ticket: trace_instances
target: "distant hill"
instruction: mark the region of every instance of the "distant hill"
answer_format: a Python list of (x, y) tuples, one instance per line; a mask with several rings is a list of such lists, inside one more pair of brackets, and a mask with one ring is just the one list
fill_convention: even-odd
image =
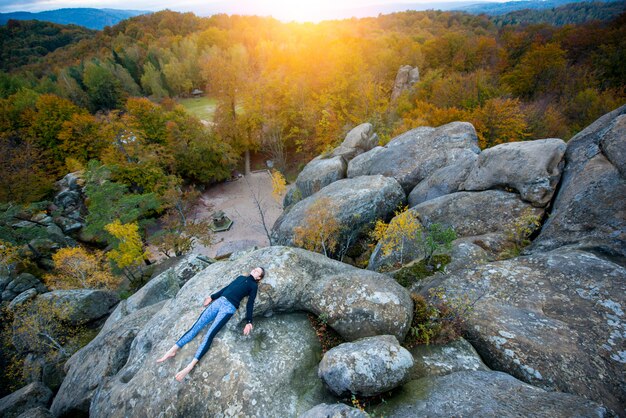
[[(522, 0), (520, 1), (512, 1), (501, 3), (487, 3), (483, 2), (467, 6), (461, 6), (450, 8), (453, 10), (463, 11), (468, 13), (475, 14), (501, 15), (515, 11), (528, 9), (537, 10), (550, 9), (559, 7), (568, 4), (584, 2), (588, 0)], [(619, 3), (624, 2), (620, 0), (606, 0), (601, 3), (610, 3), (614, 2)]]
[(11, 20), (5, 25), (0, 27), (0, 43), (2, 47), (0, 51), (0, 70), (9, 71), (24, 65), (34, 63), (47, 54), (57, 49), (95, 36), (96, 31), (78, 25), (62, 25), (49, 22), (33, 20), (27, 21)]
[(561, 26), (569, 24), (581, 24), (593, 20), (606, 21), (614, 18), (626, 11), (626, 2), (613, 2), (609, 3), (593, 2), (584, 2), (582, 3), (573, 3), (555, 8), (542, 10), (532, 10), (528, 9), (511, 12), (503, 15), (494, 16), (490, 19), (499, 27), (507, 25), (544, 23), (556, 26)]
[(51, 22), (61, 24), (73, 24), (83, 26), (92, 29), (100, 30), (107, 26), (112, 26), (123, 20), (127, 19), (134, 16), (151, 13), (147, 11), (106, 9), (84, 8), (66, 8), (57, 10), (45, 11), (36, 13), (22, 12), (0, 13), (0, 24), (5, 25), (10, 19), (17, 20), (34, 20)]

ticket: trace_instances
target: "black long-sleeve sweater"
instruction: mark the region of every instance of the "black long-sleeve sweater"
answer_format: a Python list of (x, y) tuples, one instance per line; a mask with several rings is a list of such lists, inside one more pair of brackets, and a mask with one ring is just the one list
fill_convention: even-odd
[(211, 295), (211, 299), (215, 300), (222, 296), (226, 297), (238, 310), (241, 301), (245, 296), (249, 296), (246, 307), (246, 317), (247, 323), (252, 323), (253, 306), (257, 293), (258, 285), (253, 276), (242, 276), (240, 275), (228, 285), (219, 291)]

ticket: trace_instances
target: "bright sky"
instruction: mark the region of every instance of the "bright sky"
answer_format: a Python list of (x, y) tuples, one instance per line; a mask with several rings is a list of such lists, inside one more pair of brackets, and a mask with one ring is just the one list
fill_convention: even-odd
[(380, 13), (389, 13), (394, 5), (396, 10), (403, 10), (405, 4), (407, 9), (414, 5), (423, 5), (429, 3), (477, 3), (481, 1), (461, 0), (323, 0), (177, 0), (27, 0), (0, 0), (0, 12), (27, 11), (34, 12), (72, 7), (85, 7), (156, 11), (166, 9), (183, 12), (190, 11), (202, 16), (216, 13), (270, 15), (284, 21), (317, 21), (334, 18), (343, 18), (353, 16), (374, 16)]

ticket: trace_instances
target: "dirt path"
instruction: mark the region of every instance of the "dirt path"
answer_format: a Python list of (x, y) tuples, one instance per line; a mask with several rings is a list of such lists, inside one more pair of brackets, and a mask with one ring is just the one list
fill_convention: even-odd
[(233, 224), (229, 231), (215, 233), (214, 244), (208, 247), (198, 244), (194, 247), (193, 251), (213, 258), (220, 247), (228, 243), (243, 240), (255, 241), (258, 246), (268, 246), (269, 242), (262, 225), (259, 211), (253, 197), (253, 192), (257, 195), (262, 207), (265, 211), (266, 224), (269, 231), (282, 211), (282, 195), (279, 204), (272, 195), (272, 184), (271, 177), (268, 171), (264, 170), (251, 173), (248, 177), (213, 186), (203, 193), (200, 199), (202, 206), (206, 204), (212, 205), (212, 209), (201, 208), (200, 212), (202, 216), (210, 217), (213, 212), (221, 210), (232, 220)]

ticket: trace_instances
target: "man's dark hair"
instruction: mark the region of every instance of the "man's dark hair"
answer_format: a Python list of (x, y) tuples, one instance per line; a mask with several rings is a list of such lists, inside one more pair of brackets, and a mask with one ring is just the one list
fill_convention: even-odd
[(263, 277), (264, 279), (265, 273), (265, 268), (261, 266), (258, 267), (262, 270), (261, 280)]

